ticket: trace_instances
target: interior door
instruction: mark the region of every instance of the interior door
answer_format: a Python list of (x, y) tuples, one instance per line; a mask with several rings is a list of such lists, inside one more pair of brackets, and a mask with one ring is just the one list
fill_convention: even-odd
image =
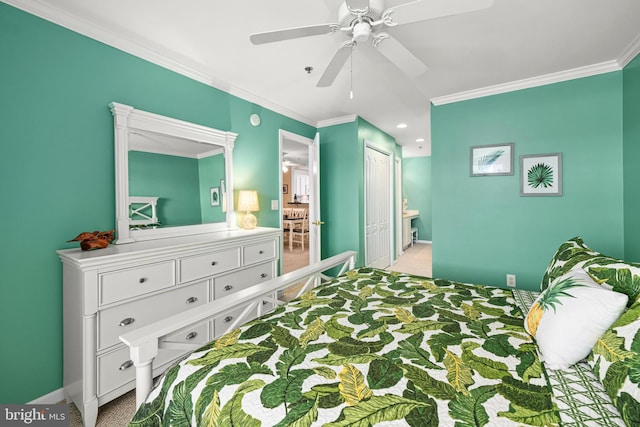
[[(319, 136), (318, 132), (313, 140), (281, 129), (279, 133), (280, 145), (280, 166), (287, 164), (300, 170), (308, 171), (308, 184), (304, 184), (308, 191), (308, 214), (309, 224), (307, 238), (303, 239), (308, 258), (303, 264), (299, 258), (294, 262), (287, 262), (287, 256), (291, 254), (288, 244), (283, 241), (280, 271), (290, 271), (312, 263), (320, 261), (321, 234), (320, 203), (320, 179)], [(293, 185), (288, 191), (287, 197), (281, 197), (281, 208), (295, 206), (290, 203), (290, 194), (294, 193)]]
[(309, 231), (310, 235), (309, 246), (310, 250), (309, 259), (310, 263), (315, 263), (321, 261), (321, 226), (323, 223), (320, 216), (320, 166), (319, 133), (316, 133), (313, 141), (309, 148), (310, 199), (309, 212)]
[(378, 268), (387, 268), (391, 263), (391, 230), (390, 226), (392, 209), (390, 176), (391, 166), (391, 156), (367, 145), (365, 149), (365, 239), (366, 265)]

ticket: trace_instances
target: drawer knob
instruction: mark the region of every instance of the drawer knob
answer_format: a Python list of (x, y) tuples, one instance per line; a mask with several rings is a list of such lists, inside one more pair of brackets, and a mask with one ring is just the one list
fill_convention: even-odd
[(190, 304), (195, 302), (199, 299), (196, 297), (192, 297), (194, 296), (190, 297), (186, 300), (187, 305), (188, 304)]
[(261, 273), (260, 276), (262, 278), (266, 278), (268, 275), (265, 273)]
[(194, 338), (198, 335), (197, 332), (190, 332), (186, 337), (187, 340), (190, 340)]
[(263, 254), (264, 252), (265, 251), (261, 250), (260, 249), (259, 254)]
[(147, 279), (143, 277), (139, 279), (139, 283), (141, 283), (141, 284), (146, 282), (147, 280)]
[(233, 319), (233, 317), (232, 316), (228, 316), (224, 318), (224, 321), (227, 323), (231, 322)]
[(127, 360), (127, 361), (121, 364), (119, 368), (120, 371), (123, 371), (129, 368), (134, 364), (131, 360)]
[(212, 261), (211, 264), (213, 266), (214, 266), (218, 263), (216, 261)]
[(124, 318), (118, 325), (122, 327), (130, 325), (135, 322), (135, 319), (133, 318)]
[(229, 291), (234, 288), (233, 287), (232, 285), (227, 285), (222, 288), (226, 291)]

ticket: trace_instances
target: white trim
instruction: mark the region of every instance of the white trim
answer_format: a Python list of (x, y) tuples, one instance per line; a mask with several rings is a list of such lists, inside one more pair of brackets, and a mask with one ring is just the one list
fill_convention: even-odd
[[(325, 127), (355, 121), (357, 116), (353, 115), (327, 120), (315, 121), (302, 115), (222, 80), (206, 71), (201, 71), (201, 64), (187, 65), (178, 60), (173, 59), (167, 55), (117, 36), (110, 31), (48, 4), (26, 0), (1, 0), (5, 3), (41, 18), (140, 58), (242, 99), (317, 128)], [(534, 87), (620, 70), (640, 53), (640, 35), (621, 53), (618, 59), (512, 82), (432, 98), (431, 102), (436, 106)], [(169, 52), (172, 56), (178, 54), (174, 52)]]
[(317, 122), (317, 128), (321, 128), (336, 125), (353, 122), (357, 120), (357, 115), (353, 114), (355, 115), (350, 115), (331, 119), (323, 120)]
[(428, 240), (416, 240), (415, 244), (416, 243), (427, 244), (432, 244), (432, 241)]
[(431, 102), (436, 106), (467, 100), (515, 91), (530, 88), (596, 75), (621, 70), (622, 68), (616, 60), (613, 60), (605, 62), (535, 77), (496, 85), (443, 96), (432, 98)]
[(1, 0), (5, 3), (70, 30), (145, 60), (209, 86), (216, 88), (237, 97), (311, 126), (318, 127), (315, 121), (298, 113), (259, 97), (245, 90), (223, 81), (211, 73), (204, 70), (205, 67), (200, 64), (186, 65), (187, 58), (173, 59), (180, 54), (173, 52), (168, 52), (159, 45), (157, 51), (152, 48), (140, 45), (125, 38), (117, 36), (110, 30), (70, 14), (61, 9), (45, 3), (26, 0)]
[(621, 68), (626, 67), (634, 58), (640, 54), (640, 35), (638, 35), (623, 52), (619, 57), (617, 61)]
[(27, 404), (55, 404), (60, 402), (65, 401), (65, 396), (63, 387), (53, 391), (45, 395), (39, 397), (31, 401)]

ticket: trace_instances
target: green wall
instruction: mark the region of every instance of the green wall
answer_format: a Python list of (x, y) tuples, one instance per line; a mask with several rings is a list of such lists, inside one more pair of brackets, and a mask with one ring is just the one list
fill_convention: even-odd
[(200, 196), (200, 188), (198, 159), (136, 151), (129, 151), (128, 157), (129, 163), (129, 195), (134, 196), (161, 196), (157, 208), (157, 214), (160, 224), (174, 226), (197, 224), (202, 223)]
[(623, 69), (623, 113), (624, 121), (623, 125), (624, 155), (624, 183), (625, 247), (625, 258), (630, 261), (640, 262), (640, 167), (638, 167), (638, 159), (640, 159), (640, 54)]
[(320, 188), (322, 225), (321, 248), (322, 258), (326, 258), (348, 250), (358, 251), (358, 265), (362, 265), (365, 261), (360, 247), (360, 231), (362, 227), (360, 211), (360, 194), (363, 194), (363, 175), (362, 171), (363, 157), (357, 138), (357, 121), (347, 123), (319, 129), (320, 137), (320, 162), (321, 184)]
[[(322, 259), (347, 250), (354, 250), (358, 252), (358, 265), (365, 265), (364, 207), (364, 146), (368, 143), (391, 154), (392, 159), (401, 157), (401, 147), (395, 143), (395, 139), (363, 119), (358, 117), (355, 121), (319, 129), (320, 136), (321, 204), (321, 217), (324, 222), (322, 229)], [(396, 196), (392, 194), (392, 201)]]
[[(622, 71), (441, 106), (432, 108), (433, 247), (433, 276), (503, 286), (508, 273), (516, 274), (518, 288), (538, 289), (543, 274), (551, 257), (562, 241), (580, 234), (593, 248), (613, 256), (622, 256), (624, 251), (622, 148)], [(563, 197), (519, 197), (519, 155), (563, 152)], [(471, 146), (515, 142), (514, 176), (469, 177), (469, 154)]]
[[(235, 189), (257, 189), (260, 193), (261, 211), (256, 215), (261, 226), (279, 226), (278, 211), (271, 211), (269, 200), (279, 198), (278, 132), (280, 128), (312, 138), (315, 128), (243, 100), (18, 10), (0, 2), (0, 100), (0, 118), (0, 178), (3, 200), (0, 220), (4, 226), (0, 270), (3, 274), (0, 316), (0, 340), (6, 344), (0, 352), (0, 403), (25, 403), (62, 387), (62, 267), (55, 250), (78, 246), (67, 241), (83, 231), (108, 230), (115, 227), (113, 121), (107, 104), (114, 101), (159, 114), (238, 133), (234, 151)], [(262, 124), (255, 128), (249, 124), (249, 115), (255, 112), (262, 116)]]
[(419, 217), (412, 220), (412, 226), (418, 227), (418, 239), (424, 241), (432, 241), (432, 211), (431, 160), (431, 156), (420, 156), (422, 157), (407, 158), (403, 159), (402, 164), (403, 186), (403, 199), (407, 199), (407, 210), (419, 210)]

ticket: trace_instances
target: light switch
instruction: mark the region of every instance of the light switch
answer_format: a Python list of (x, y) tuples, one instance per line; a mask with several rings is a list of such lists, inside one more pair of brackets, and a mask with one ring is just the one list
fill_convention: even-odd
[(274, 210), (278, 210), (279, 206), (278, 200), (271, 200), (271, 209)]

